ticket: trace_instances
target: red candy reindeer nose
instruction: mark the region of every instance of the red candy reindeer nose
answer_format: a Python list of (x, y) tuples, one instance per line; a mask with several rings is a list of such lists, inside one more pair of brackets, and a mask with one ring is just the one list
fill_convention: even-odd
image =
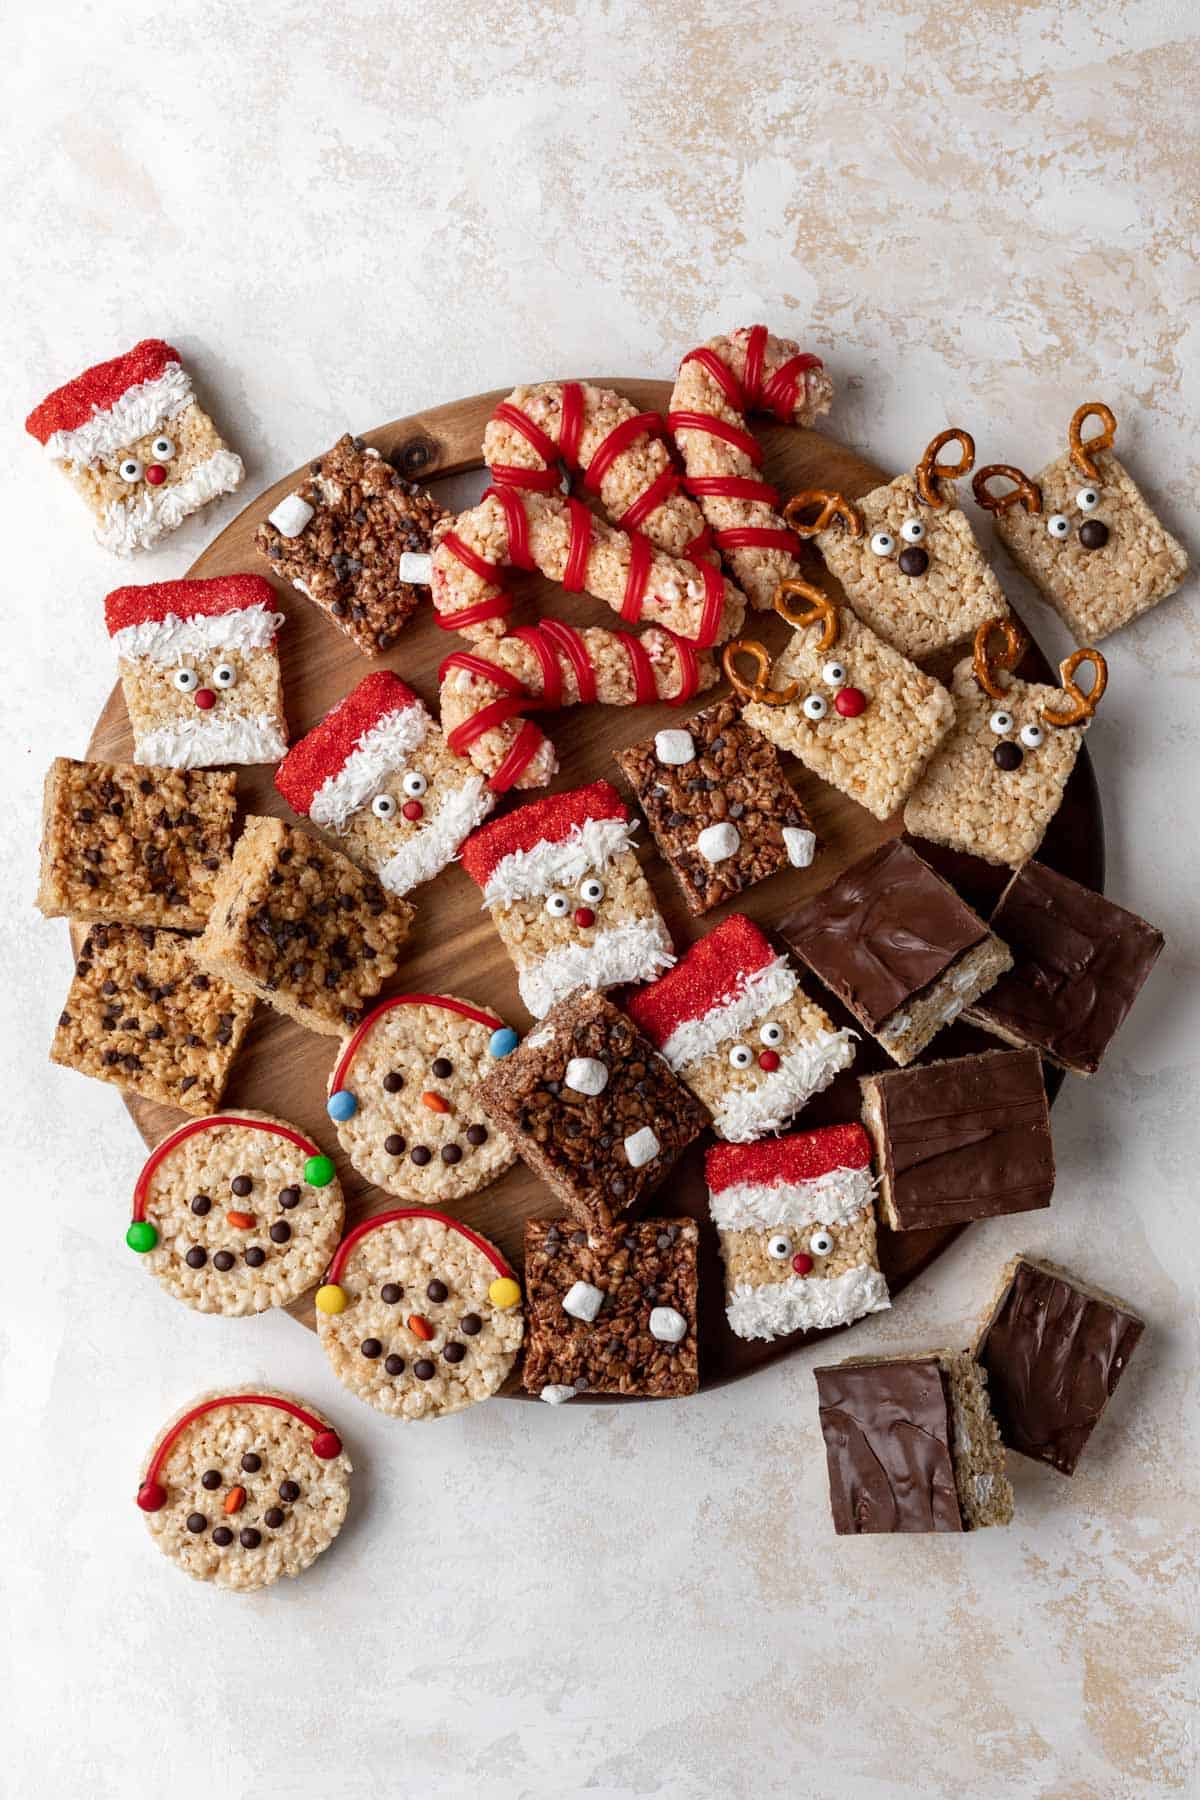
[(850, 718), (858, 717), (867, 707), (867, 700), (862, 691), (854, 687), (844, 687), (837, 692), (834, 702), (835, 709), (840, 716)]
[(421, 803), (414, 800), (406, 801), (401, 810), (404, 818), (410, 822), (414, 822), (422, 818), (424, 809)]
[(215, 704), (216, 694), (208, 688), (200, 688), (195, 692), (194, 699), (196, 706), (202, 710), (210, 710)]
[(160, 485), (166, 480), (166, 471), (161, 465), (153, 464), (146, 468), (144, 475), (145, 480), (152, 485)]
[(576, 908), (573, 916), (575, 924), (581, 928), (591, 927), (595, 922), (595, 913), (591, 908), (585, 907)]
[(792, 1268), (797, 1275), (805, 1276), (813, 1269), (813, 1258), (805, 1253), (796, 1253), (792, 1259)]
[(769, 1073), (777, 1070), (780, 1064), (780, 1058), (777, 1052), (768, 1049), (760, 1052), (758, 1058), (759, 1065), (764, 1071)]

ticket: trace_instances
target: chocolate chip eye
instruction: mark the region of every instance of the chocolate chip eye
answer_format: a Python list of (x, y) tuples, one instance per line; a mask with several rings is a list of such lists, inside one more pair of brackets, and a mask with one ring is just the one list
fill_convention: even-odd
[(428, 1299), (435, 1303), (442, 1303), (448, 1298), (448, 1289), (446, 1284), (440, 1280), (435, 1278), (427, 1284), (426, 1293)]
[(1014, 725), (1013, 715), (1005, 709), (998, 709), (992, 713), (989, 719), (989, 729), (998, 736), (1005, 736), (1012, 732)]
[(380, 1297), (385, 1303), (390, 1305), (398, 1303), (403, 1295), (403, 1287), (396, 1283), (385, 1283), (380, 1290)]
[(191, 1211), (198, 1216), (205, 1216), (211, 1209), (212, 1202), (208, 1196), (201, 1194), (196, 1194), (191, 1201)]
[(227, 690), (232, 688), (236, 685), (238, 676), (236, 668), (231, 664), (223, 662), (215, 666), (212, 673), (213, 686), (221, 690)]
[(834, 1240), (832, 1234), (827, 1230), (823, 1228), (814, 1232), (809, 1241), (809, 1248), (814, 1256), (828, 1256), (834, 1248)]
[(404, 1078), (399, 1072), (391, 1071), (384, 1077), (382, 1085), (385, 1091), (389, 1093), (395, 1093), (401, 1091), (404, 1086)]
[(1097, 489), (1090, 487), (1085, 487), (1078, 491), (1075, 497), (1075, 502), (1078, 508), (1085, 513), (1094, 511), (1100, 504), (1101, 496)]
[(376, 817), (386, 821), (394, 818), (398, 809), (396, 799), (390, 794), (382, 793), (375, 796), (372, 802), (372, 812)]
[(402, 790), (408, 798), (420, 798), (426, 793), (428, 786), (427, 778), (419, 771), (413, 770), (405, 773), (402, 780)]
[(222, 1486), (222, 1474), (217, 1470), (212, 1469), (205, 1471), (201, 1478), (201, 1484), (207, 1491), (214, 1491)]
[(233, 1178), (230, 1185), (232, 1193), (239, 1198), (244, 1198), (251, 1193), (253, 1185), (252, 1179), (246, 1175), (242, 1174)]
[(1022, 727), (1019, 735), (1021, 743), (1028, 748), (1033, 749), (1040, 747), (1044, 740), (1044, 734), (1042, 728), (1035, 723), (1029, 723)]
[(879, 531), (870, 538), (870, 547), (873, 553), (882, 558), (890, 556), (896, 547), (894, 538), (888, 531)]
[(904, 521), (901, 527), (900, 534), (906, 543), (913, 544), (919, 544), (924, 538), (926, 534), (926, 526), (920, 519), (911, 518)]
[(760, 1041), (767, 1047), (776, 1048), (782, 1043), (784, 1036), (783, 1028), (777, 1023), (772, 1021), (767, 1023), (762, 1026), (759, 1033)]
[(1070, 533), (1070, 521), (1066, 516), (1060, 513), (1056, 513), (1049, 516), (1046, 522), (1046, 528), (1049, 535), (1053, 538), (1060, 540), (1065, 539)]
[(812, 721), (822, 720), (828, 712), (828, 704), (822, 696), (815, 694), (809, 694), (804, 699), (802, 709), (805, 716)]
[(161, 463), (173, 459), (176, 453), (176, 447), (172, 439), (164, 435), (155, 439), (152, 445), (152, 453), (156, 461)]
[(740, 1043), (733, 1045), (728, 1054), (728, 1060), (733, 1069), (742, 1070), (749, 1068), (753, 1061), (753, 1054), (749, 1046)]
[(241, 1459), (241, 1467), (244, 1472), (252, 1474), (260, 1472), (262, 1465), (262, 1459), (260, 1455), (254, 1452), (246, 1452)]
[(564, 917), (571, 906), (567, 895), (560, 892), (552, 892), (547, 896), (544, 904), (545, 910), (552, 917)]
[(830, 661), (825, 664), (822, 671), (822, 679), (832, 687), (839, 688), (845, 684), (848, 678), (846, 669), (840, 662)]
[(122, 480), (128, 483), (136, 483), (142, 479), (143, 469), (141, 462), (135, 457), (123, 458), (118, 467), (118, 471)]
[(785, 1234), (780, 1233), (770, 1236), (767, 1245), (767, 1254), (774, 1260), (783, 1261), (790, 1257), (792, 1250), (791, 1239)]
[(593, 877), (586, 880), (582, 883), (579, 890), (580, 898), (590, 905), (595, 906), (605, 897), (605, 885), (598, 879)]
[(186, 667), (180, 667), (173, 674), (172, 681), (175, 688), (184, 693), (193, 693), (199, 686), (199, 677), (193, 669)]
[(449, 1078), (453, 1072), (453, 1063), (445, 1057), (437, 1057), (431, 1065), (431, 1072), (436, 1078), (444, 1080)]

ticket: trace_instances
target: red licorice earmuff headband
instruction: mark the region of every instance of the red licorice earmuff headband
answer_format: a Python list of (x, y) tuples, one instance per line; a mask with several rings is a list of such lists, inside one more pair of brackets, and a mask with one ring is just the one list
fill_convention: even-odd
[(312, 1452), (321, 1460), (332, 1460), (342, 1453), (342, 1443), (336, 1433), (313, 1414), (296, 1404), (274, 1396), (255, 1394), (235, 1394), (221, 1396), (202, 1402), (185, 1413), (166, 1433), (155, 1452), (136, 1496), (136, 1504), (143, 1512), (157, 1512), (167, 1504), (167, 1490), (157, 1478), (168, 1453), (184, 1429), (196, 1419), (218, 1408), (235, 1405), (262, 1405), (274, 1407), (298, 1419), (314, 1433), (311, 1443)]
[(134, 1191), (131, 1223), (126, 1234), (127, 1245), (139, 1254), (149, 1253), (159, 1242), (157, 1228), (146, 1219), (146, 1205), (152, 1177), (167, 1155), (182, 1142), (199, 1132), (227, 1125), (262, 1131), (285, 1139), (307, 1153), (304, 1174), (305, 1183), (314, 1187), (326, 1187), (335, 1179), (336, 1169), (331, 1159), (323, 1154), (314, 1143), (290, 1127), (273, 1122), (251, 1119), (232, 1114), (211, 1116), (189, 1122), (172, 1133), (154, 1149), (141, 1171)]
[(392, 996), (373, 1009), (349, 1038), (331, 1076), (327, 1112), (336, 1123), (344, 1123), (357, 1112), (357, 1097), (343, 1085), (350, 1066), (366, 1035), (383, 1015), (400, 1006), (426, 1005), (439, 1007), (456, 1013), (490, 1029), (492, 1034), (488, 1047), (489, 1054), (498, 1059), (512, 1052), (519, 1040), (516, 1033), (499, 1018), (451, 997), (420, 993)]
[(433, 1220), (461, 1234), (480, 1251), (497, 1271), (497, 1277), (489, 1286), (489, 1298), (496, 1307), (506, 1309), (520, 1303), (520, 1289), (508, 1265), (492, 1245), (458, 1220), (433, 1208), (409, 1207), (388, 1211), (363, 1221), (342, 1239), (329, 1266), (325, 1281), (317, 1291), (315, 1303), (319, 1311), (331, 1316), (341, 1314), (347, 1303), (347, 1296), (340, 1284), (340, 1278), (351, 1250), (367, 1234), (385, 1225), (408, 1218)]

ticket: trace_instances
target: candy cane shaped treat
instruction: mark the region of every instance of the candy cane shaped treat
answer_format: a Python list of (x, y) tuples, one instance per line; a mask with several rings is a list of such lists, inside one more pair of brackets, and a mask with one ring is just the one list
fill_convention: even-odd
[(778, 582), (801, 574), (795, 555), (799, 543), (780, 515), (778, 491), (761, 478), (762, 449), (745, 426), (750, 412), (771, 412), (779, 422), (808, 427), (829, 410), (833, 386), (818, 357), (800, 351), (795, 342), (774, 337), (761, 325), (717, 337), (687, 354), (681, 362), (667, 418), (685, 463), (684, 488), (698, 499), (718, 547), (756, 609), (770, 608)]
[(578, 704), (638, 705), (661, 701), (681, 705), (719, 679), (714, 660), (668, 632), (651, 627), (641, 636), (600, 627), (577, 630), (555, 620), (524, 628), (487, 646), (487, 654), (457, 650), (445, 659), (440, 670), (442, 724), (450, 750), (471, 759), (494, 793), (545, 786), (559, 767), (552, 744), (525, 714), (532, 710), (553, 710)]

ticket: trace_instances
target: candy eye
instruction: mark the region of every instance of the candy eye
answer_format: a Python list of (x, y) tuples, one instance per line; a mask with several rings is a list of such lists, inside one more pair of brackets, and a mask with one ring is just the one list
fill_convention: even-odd
[(199, 686), (199, 678), (196, 672), (190, 668), (182, 667), (176, 670), (172, 678), (173, 684), (180, 692), (187, 693), (194, 692)]
[(161, 462), (170, 460), (176, 455), (176, 448), (173, 440), (166, 436), (160, 436), (154, 440), (152, 447), (152, 453), (156, 461)]
[(889, 532), (880, 531), (871, 536), (870, 547), (873, 553), (880, 557), (890, 556), (895, 549), (895, 539)]
[(213, 686), (226, 691), (236, 685), (237, 679), (237, 670), (231, 665), (227, 663), (219, 663), (213, 670), (212, 674)]
[(419, 798), (426, 793), (428, 785), (427, 779), (421, 772), (413, 770), (405, 773), (402, 780), (402, 788), (405, 795), (411, 798)]
[(829, 685), (836, 688), (842, 687), (847, 682), (847, 672), (844, 665), (836, 661), (830, 661), (824, 665), (822, 672), (822, 679)]
[(582, 883), (579, 890), (581, 899), (593, 906), (599, 903), (604, 897), (606, 891), (604, 885), (599, 879), (589, 878)]
[(927, 534), (925, 524), (917, 518), (910, 518), (901, 525), (901, 536), (908, 544), (919, 544)]
[(143, 475), (143, 468), (141, 462), (133, 456), (122, 460), (118, 469), (121, 479), (128, 483), (134, 483), (141, 480)]
[(733, 1069), (744, 1070), (750, 1067), (753, 1061), (753, 1054), (749, 1046), (740, 1043), (733, 1045), (728, 1054), (728, 1060)]
[(570, 902), (567, 896), (560, 892), (552, 892), (547, 896), (544, 906), (545, 911), (552, 917), (564, 917), (570, 908)]
[(791, 1239), (785, 1234), (780, 1233), (770, 1236), (766, 1247), (768, 1255), (774, 1260), (785, 1261), (790, 1257), (792, 1250)]
[(809, 1241), (809, 1249), (814, 1256), (828, 1256), (834, 1248), (834, 1240), (831, 1233), (827, 1230), (822, 1228), (814, 1232)]
[(826, 716), (828, 709), (827, 703), (823, 697), (815, 694), (809, 694), (803, 701), (802, 710), (805, 716), (812, 721), (819, 721)]
[(1034, 723), (1023, 726), (1019, 734), (1021, 743), (1028, 748), (1033, 749), (1040, 747), (1044, 740), (1044, 734), (1041, 727)]
[(759, 1034), (760, 1041), (767, 1047), (776, 1047), (783, 1042), (784, 1035), (782, 1027), (777, 1022), (768, 1022), (761, 1027)]
[(999, 736), (1007, 735), (1013, 730), (1014, 724), (1013, 716), (1007, 710), (999, 709), (990, 716), (989, 727), (992, 732)]
[(1082, 512), (1088, 513), (1093, 511), (1099, 506), (1101, 497), (1099, 491), (1091, 487), (1085, 487), (1078, 491), (1075, 497), (1075, 503)]
[(1062, 540), (1068, 536), (1070, 531), (1070, 521), (1066, 516), (1060, 513), (1056, 513), (1049, 516), (1046, 522), (1046, 528), (1049, 535), (1056, 539)]
[(374, 797), (372, 804), (372, 813), (378, 818), (386, 821), (394, 818), (397, 811), (397, 802), (391, 794), (381, 793)]

